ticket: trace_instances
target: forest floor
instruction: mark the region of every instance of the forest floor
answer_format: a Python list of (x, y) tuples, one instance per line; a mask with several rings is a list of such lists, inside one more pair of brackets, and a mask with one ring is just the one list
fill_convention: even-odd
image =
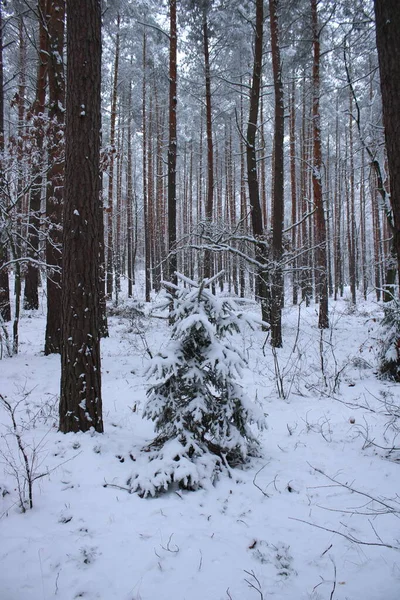
[[(273, 353), (263, 331), (250, 331), (237, 341), (248, 357), (248, 367), (242, 382), (251, 398), (261, 405), (269, 428), (260, 433), (262, 457), (252, 460), (245, 469), (234, 469), (213, 486), (193, 492), (174, 491), (146, 500), (124, 489), (137, 468), (141, 448), (153, 437), (153, 424), (141, 418), (146, 396), (146, 370), (150, 352), (156, 354), (169, 338), (167, 321), (150, 315), (135, 317), (128, 302), (120, 314), (109, 318), (110, 337), (102, 341), (104, 434), (62, 434), (57, 432), (60, 357), (42, 355), (46, 312), (24, 313), (20, 323), (20, 355), (0, 361), (0, 392), (15, 409), (16, 425), (36, 475), (43, 475), (33, 483), (33, 509), (22, 513), (18, 505), (18, 480), (24, 484), (24, 469), (9, 415), (0, 408), (0, 600), (211, 600), (398, 600), (400, 596), (400, 448), (400, 385), (377, 380), (376, 369), (381, 309), (372, 299), (353, 308), (347, 300), (330, 303), (331, 328), (321, 334), (317, 327), (316, 306), (284, 309), (284, 348)], [(248, 310), (259, 311), (253, 303)]]

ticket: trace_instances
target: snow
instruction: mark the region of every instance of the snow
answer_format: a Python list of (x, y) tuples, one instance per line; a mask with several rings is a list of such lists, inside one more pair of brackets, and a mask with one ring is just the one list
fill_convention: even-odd
[[(144, 339), (154, 357), (165, 348), (169, 338), (167, 321), (139, 316), (134, 327), (129, 317), (110, 317), (110, 338), (102, 341), (103, 402), (105, 434), (62, 434), (57, 432), (60, 357), (42, 355), (46, 310), (23, 313), (20, 324), (20, 355), (0, 361), (0, 393), (13, 403), (21, 401), (15, 412), (21, 435), (30, 453), (37, 447), (35, 473), (46, 475), (33, 483), (33, 509), (22, 514), (18, 508), (18, 495), (7, 457), (19, 457), (8, 414), (0, 408), (0, 600), (69, 600), (80, 597), (89, 600), (246, 600), (274, 598), (281, 600), (397, 600), (400, 596), (400, 555), (398, 549), (355, 543), (351, 539), (400, 547), (399, 451), (382, 449), (399, 445), (390, 407), (400, 403), (400, 386), (375, 378), (381, 310), (371, 299), (352, 310), (346, 300), (331, 304), (331, 329), (321, 334), (317, 327), (316, 307), (301, 307), (301, 330), (297, 336), (298, 308), (284, 308), (284, 347), (273, 354), (261, 328), (244, 331), (234, 339), (251, 366), (242, 368), (241, 385), (267, 416), (268, 429), (259, 433), (262, 455), (243, 469), (232, 469), (216, 482), (192, 493), (175, 489), (158, 497), (143, 499), (129, 491), (128, 479), (147, 458), (141, 450), (154, 436), (152, 422), (141, 419), (146, 397), (149, 357), (144, 348)], [(368, 494), (394, 508), (398, 512), (381, 514), (382, 505), (357, 492)], [(249, 304), (250, 314), (258, 314), (257, 306)], [(328, 477), (349, 486), (353, 491), (332, 481)]]

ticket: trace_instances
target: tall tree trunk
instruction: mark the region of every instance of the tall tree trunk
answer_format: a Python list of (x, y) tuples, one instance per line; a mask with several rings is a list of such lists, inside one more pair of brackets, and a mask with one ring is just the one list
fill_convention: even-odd
[(132, 165), (132, 91), (132, 82), (129, 83), (128, 108), (127, 146), (127, 166), (126, 177), (127, 197), (126, 201), (127, 205), (127, 268), (128, 290), (128, 298), (132, 297), (133, 293), (133, 285), (135, 282), (134, 271), (133, 248), (133, 200), (133, 188)]
[[(36, 95), (33, 108), (33, 133), (36, 146), (35, 150), (36, 154), (32, 169), (32, 180), (30, 194), (28, 240), (28, 255), (37, 262), (38, 258), (41, 200), (42, 191), (44, 160), (43, 144), (44, 130), (44, 118), (46, 90), (48, 52), (47, 19), (47, 0), (39, 0), (38, 4), (39, 24), (39, 44), (36, 89)], [(37, 264), (29, 262), (25, 276), (24, 301), (24, 308), (30, 310), (39, 308), (39, 298), (38, 294), (39, 280), (39, 270)]]
[(272, 60), (274, 84), (275, 102), (274, 147), (274, 160), (272, 208), (272, 244), (273, 266), (271, 281), (271, 344), (275, 347), (282, 347), (282, 323), (283, 277), (281, 265), (283, 250), (284, 191), (284, 96), (282, 80), (282, 71), (280, 54), (278, 12), (279, 0), (269, 0)]
[(348, 250), (349, 258), (349, 271), (350, 287), (352, 303), (356, 305), (356, 235), (355, 212), (355, 187), (354, 164), (353, 124), (353, 117), (352, 113), (353, 103), (353, 98), (350, 91), (349, 104), (349, 175), (348, 179), (349, 183), (349, 201), (348, 205), (349, 211), (349, 218), (348, 222), (349, 238)]
[(266, 322), (269, 321), (269, 310), (267, 298), (267, 286), (266, 282), (267, 274), (267, 256), (266, 247), (264, 243), (264, 232), (257, 174), (256, 140), (261, 80), (263, 45), (263, 0), (256, 0), (256, 17), (253, 73), (250, 97), (250, 103), (246, 142), (247, 171), (249, 195), (249, 199), (251, 210), (251, 217), (253, 233), (256, 240), (256, 259), (259, 265), (257, 276), (257, 294), (261, 304), (262, 319)]
[(107, 257), (106, 280), (106, 293), (108, 298), (112, 298), (113, 284), (114, 250), (114, 240), (113, 231), (114, 221), (113, 217), (114, 213), (113, 199), (114, 183), (114, 165), (115, 143), (116, 120), (117, 114), (117, 100), (119, 65), (120, 43), (120, 16), (118, 13), (117, 20), (117, 30), (115, 50), (111, 107), (110, 132), (110, 145), (111, 149), (110, 156), (108, 186), (107, 226)]
[(300, 278), (302, 293), (302, 298), (305, 302), (308, 308), (311, 298), (311, 282), (312, 278), (311, 271), (311, 262), (310, 239), (309, 233), (311, 220), (309, 216), (310, 208), (308, 201), (309, 196), (308, 183), (308, 165), (310, 160), (309, 139), (306, 114), (307, 114), (306, 89), (305, 77), (303, 77), (302, 94), (302, 114), (301, 137), (300, 186), (302, 219), (301, 230), (301, 278)]
[[(212, 119), (211, 86), (209, 46), (209, 32), (206, 12), (204, 9), (203, 18), (203, 49), (204, 55), (205, 77), (206, 118), (207, 154), (207, 194), (205, 208), (205, 218), (208, 225), (209, 232), (212, 231), (210, 227), (212, 223), (213, 213), (214, 187), (214, 152), (212, 130)], [(208, 278), (212, 276), (212, 255), (210, 251), (206, 249), (204, 257), (204, 276)]]
[(118, 124), (117, 151), (116, 154), (116, 171), (117, 175), (116, 188), (116, 212), (114, 242), (115, 242), (114, 259), (115, 289), (115, 305), (117, 306), (119, 302), (119, 295), (121, 291), (121, 279), (122, 257), (123, 248), (122, 241), (123, 237), (122, 232), (123, 214), (122, 191), (122, 176), (124, 149), (124, 137), (121, 130), (121, 107), (119, 111)]
[(154, 273), (154, 245), (155, 241), (154, 218), (154, 134), (154, 124), (153, 101), (153, 95), (150, 94), (147, 120), (148, 124), (147, 147), (147, 218), (148, 224), (147, 228), (148, 236), (149, 263), (151, 278), (152, 289), (155, 290)]
[(362, 287), (364, 300), (367, 300), (368, 285), (367, 264), (367, 255), (366, 232), (366, 203), (365, 180), (365, 152), (363, 147), (361, 153), (361, 162), (360, 185), (360, 227), (361, 247), (360, 258), (362, 277)]
[(143, 137), (142, 141), (143, 163), (143, 169), (142, 173), (143, 181), (143, 207), (144, 229), (144, 245), (145, 279), (145, 301), (150, 302), (151, 279), (150, 268), (150, 231), (148, 213), (147, 158), (147, 100), (146, 96), (147, 86), (147, 39), (146, 32), (143, 33), (143, 71), (142, 94), (142, 127)]
[[(291, 239), (292, 251), (295, 255), (298, 249), (297, 246), (298, 233), (297, 220), (298, 215), (297, 204), (297, 188), (296, 165), (296, 119), (295, 96), (295, 79), (293, 75), (291, 90), (289, 96), (289, 123), (290, 145), (290, 171), (291, 193), (291, 218), (292, 224)], [(295, 256), (293, 263), (292, 288), (292, 301), (295, 306), (298, 302), (298, 276), (297, 269), (298, 261)]]
[(342, 259), (342, 246), (341, 242), (342, 230), (341, 224), (342, 220), (342, 184), (340, 158), (341, 154), (339, 119), (338, 101), (337, 99), (336, 108), (336, 138), (335, 161), (335, 181), (334, 204), (334, 222), (333, 226), (334, 230), (334, 270), (335, 274), (334, 279), (334, 300), (338, 300), (338, 295), (342, 296), (343, 292)]
[(259, 178), (261, 186), (261, 202), (264, 228), (267, 229), (268, 225), (268, 214), (267, 191), (267, 183), (266, 170), (267, 166), (266, 153), (265, 122), (264, 102), (264, 98), (261, 93), (260, 106), (260, 126), (261, 144), (263, 157), (260, 159), (259, 168)]
[(176, 283), (177, 260), (176, 249), (176, 171), (177, 149), (177, 117), (176, 113), (177, 105), (177, 33), (176, 10), (176, 0), (170, 0), (170, 37), (169, 60), (169, 133), (168, 156), (168, 173), (167, 177), (168, 185), (168, 253), (169, 257), (168, 270), (168, 275), (171, 282)]
[(64, 133), (65, 105), (65, 77), (63, 55), (65, 31), (65, 0), (48, 0), (47, 12), (49, 16), (48, 23), (48, 48), (49, 52), (48, 67), (49, 95), (49, 120), (51, 124), (51, 134), (49, 138), (47, 147), (49, 164), (46, 189), (46, 212), (47, 226), (46, 249), (47, 277), (47, 314), (45, 338), (45, 355), (61, 352), (61, 274), (62, 254), (61, 250), (62, 242), (62, 216), (64, 193), (65, 161)]
[(326, 225), (323, 201), (322, 184), (322, 162), (321, 139), (320, 96), (320, 30), (318, 22), (317, 0), (311, 0), (312, 31), (313, 37), (313, 66), (312, 70), (313, 88), (313, 108), (312, 112), (313, 122), (313, 164), (312, 177), (315, 214), (316, 270), (318, 278), (316, 288), (319, 305), (319, 317), (318, 324), (319, 328), (324, 329), (329, 327), (328, 304), (328, 290), (327, 271), (326, 248)]
[[(11, 321), (11, 311), (10, 294), (8, 269), (2, 266), (7, 262), (7, 253), (5, 240), (0, 240), (0, 317), (6, 322)], [(3, 162), (2, 157), (4, 150), (4, 85), (3, 62), (3, 30), (2, 7), (0, 2), (0, 154), (1, 158), (0, 165), (0, 189), (5, 185), (3, 167), (1, 166)]]
[(154, 225), (153, 247), (154, 261), (154, 278), (153, 276), (155, 290), (159, 291), (161, 286), (162, 276), (162, 265), (165, 255), (164, 246), (164, 227), (163, 223), (164, 213), (163, 190), (163, 157), (162, 153), (163, 147), (163, 135), (162, 110), (159, 102), (156, 78), (154, 76), (155, 123), (156, 133), (154, 163), (155, 161), (155, 183), (154, 206), (154, 213), (153, 217)]
[(17, 259), (14, 265), (14, 285), (15, 305), (13, 325), (13, 353), (18, 354), (19, 338), (19, 325), (22, 283), (21, 266), (19, 261), (25, 249), (25, 245), (23, 241), (26, 239), (26, 224), (27, 212), (25, 186), (25, 158), (24, 154), (25, 124), (26, 76), (26, 52), (25, 29), (22, 15), (20, 14), (18, 24), (19, 46), (19, 72), (18, 95), (17, 106), (18, 104), (18, 130), (17, 153), (17, 202), (16, 206), (17, 216), (17, 230), (18, 236), (16, 242), (13, 243), (13, 258)]
[(390, 200), (393, 216), (393, 224), (394, 247), (397, 258), (398, 273), (400, 273), (400, 138), (399, 134), (400, 126), (400, 65), (399, 61), (400, 45), (400, 3), (396, 0), (374, 0), (376, 27), (376, 39), (378, 54), (381, 83), (383, 117), (390, 181)]
[(100, 183), (101, 79), (101, 0), (67, 0), (67, 79), (66, 158), (63, 242), (62, 329), (61, 364), (60, 431), (67, 433), (93, 429), (98, 432), (103, 432), (102, 409), (99, 316), (99, 297), (100, 279), (99, 260), (101, 220)]
[(370, 176), (370, 186), (371, 198), (373, 239), (374, 257), (374, 281), (377, 303), (381, 300), (383, 276), (382, 271), (382, 265), (383, 261), (381, 249), (381, 224), (379, 210), (379, 196), (377, 179), (375, 171), (371, 171)]
[[(246, 173), (245, 162), (245, 148), (242, 135), (240, 135), (239, 143), (240, 153), (240, 224), (241, 222), (240, 230), (243, 235), (248, 235), (248, 214), (246, 192), (245, 171)], [(244, 298), (246, 285), (244, 260), (241, 257), (239, 264), (239, 277), (240, 297)], [(244, 131), (244, 121), (243, 98), (243, 94), (240, 97), (240, 132)], [(243, 242), (240, 248), (241, 252), (245, 255), (246, 251), (245, 243)], [(241, 85), (242, 83), (242, 77), (241, 79)]]

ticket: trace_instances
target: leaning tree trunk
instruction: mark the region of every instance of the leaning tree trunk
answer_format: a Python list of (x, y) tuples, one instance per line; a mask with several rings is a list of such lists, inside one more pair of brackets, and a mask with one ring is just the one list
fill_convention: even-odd
[(100, 340), (99, 324), (100, 256), (100, 222), (102, 218), (100, 198), (101, 68), (101, 0), (67, 0), (67, 65), (66, 165), (63, 243), (61, 379), (60, 412), (60, 432), (86, 431), (93, 428), (97, 432), (103, 432), (101, 387)]

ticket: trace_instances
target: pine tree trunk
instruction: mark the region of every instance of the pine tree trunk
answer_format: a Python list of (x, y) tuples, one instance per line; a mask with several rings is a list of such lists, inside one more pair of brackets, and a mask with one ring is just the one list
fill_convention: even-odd
[(45, 338), (45, 354), (59, 353), (61, 349), (61, 293), (62, 233), (62, 214), (64, 198), (65, 156), (64, 157), (65, 80), (63, 56), (65, 20), (65, 0), (48, 0), (48, 45), (49, 51), (48, 70), (49, 92), (49, 120), (51, 124), (51, 134), (48, 140), (48, 154), (49, 168), (47, 176), (46, 195), (46, 212), (47, 226), (46, 249), (47, 277), (47, 314)]
[(247, 172), (250, 205), (253, 234), (256, 240), (256, 259), (258, 263), (257, 284), (257, 296), (261, 303), (262, 320), (269, 323), (270, 317), (267, 296), (267, 256), (266, 247), (263, 243), (264, 233), (258, 183), (257, 172), (256, 139), (259, 107), (262, 65), (263, 43), (263, 0), (256, 0), (256, 17), (253, 73), (250, 97), (250, 103), (246, 142)]
[(301, 210), (302, 214), (301, 235), (301, 272), (300, 281), (302, 292), (302, 298), (305, 302), (307, 307), (309, 306), (311, 297), (311, 279), (310, 256), (309, 224), (310, 218), (308, 215), (310, 211), (307, 199), (309, 197), (308, 192), (307, 178), (308, 170), (307, 165), (309, 161), (309, 147), (308, 132), (306, 122), (306, 114), (307, 110), (306, 101), (306, 90), (305, 79), (303, 79), (302, 102), (301, 148), (300, 177)]
[(349, 175), (348, 179), (349, 183), (349, 220), (348, 224), (349, 232), (349, 241), (348, 245), (349, 261), (349, 273), (351, 297), (354, 306), (356, 303), (356, 237), (355, 214), (355, 188), (354, 165), (354, 154), (353, 133), (352, 96), (350, 92), (349, 119)]
[(17, 201), (15, 209), (17, 213), (17, 239), (13, 243), (13, 258), (16, 259), (14, 265), (14, 286), (15, 306), (13, 324), (13, 353), (17, 355), (19, 344), (19, 323), (21, 303), (22, 280), (21, 265), (18, 259), (24, 254), (26, 247), (25, 241), (27, 230), (26, 225), (28, 212), (26, 203), (25, 182), (25, 175), (24, 166), (26, 161), (24, 154), (24, 142), (26, 130), (25, 113), (26, 85), (26, 53), (25, 28), (22, 15), (20, 15), (18, 22), (19, 50), (19, 69), (18, 98), (17, 102), (18, 108), (18, 130), (17, 153)]
[(271, 343), (273, 347), (282, 347), (282, 322), (283, 278), (281, 263), (283, 251), (284, 190), (284, 96), (282, 80), (281, 64), (279, 40), (279, 33), (278, 14), (279, 0), (269, 0), (270, 18), (272, 62), (274, 82), (275, 104), (274, 149), (274, 159), (272, 209), (272, 244), (273, 266), (271, 281)]
[(124, 140), (121, 129), (121, 117), (120, 110), (118, 121), (118, 136), (117, 141), (116, 164), (117, 181), (116, 182), (116, 215), (115, 238), (114, 264), (115, 280), (115, 305), (117, 306), (119, 302), (119, 295), (121, 291), (122, 252), (123, 248), (122, 243), (123, 236), (122, 227), (123, 220), (122, 189), (122, 170), (123, 166)]
[(147, 202), (148, 210), (147, 214), (148, 222), (148, 235), (149, 257), (149, 261), (152, 284), (152, 289), (155, 289), (154, 273), (155, 261), (155, 223), (154, 188), (154, 123), (153, 98), (151, 93), (149, 99), (148, 121), (147, 152)]
[(316, 254), (317, 283), (316, 288), (319, 305), (319, 317), (318, 324), (319, 328), (324, 329), (329, 328), (328, 303), (328, 292), (326, 250), (326, 226), (323, 202), (322, 185), (322, 161), (321, 140), (320, 103), (320, 31), (318, 21), (317, 4), (317, 0), (311, 0), (311, 8), (313, 39), (313, 67), (312, 71), (313, 87), (313, 167), (312, 174), (313, 192), (315, 211), (315, 221), (316, 225), (315, 230)]
[[(246, 171), (245, 166), (245, 148), (242, 135), (240, 135), (239, 143), (240, 153), (240, 221), (241, 225), (240, 230), (243, 236), (248, 233), (248, 216), (246, 192), (246, 188), (245, 175)], [(245, 294), (246, 281), (245, 274), (245, 267), (243, 259), (240, 259), (239, 264), (239, 279), (240, 297), (244, 298)], [(240, 132), (244, 131), (244, 121), (243, 98), (241, 94), (240, 99)], [(245, 243), (242, 243), (240, 249), (244, 254), (246, 251)], [(242, 77), (241, 79), (241, 85), (242, 83)]]
[(170, 37), (169, 60), (169, 133), (168, 156), (168, 172), (167, 176), (168, 186), (168, 253), (169, 257), (168, 268), (168, 277), (171, 282), (176, 283), (177, 260), (176, 251), (176, 238), (177, 234), (176, 213), (176, 171), (177, 149), (177, 116), (176, 112), (177, 108), (177, 33), (176, 10), (176, 0), (170, 0)]
[(126, 200), (127, 206), (127, 268), (128, 290), (128, 298), (132, 297), (133, 293), (133, 286), (135, 282), (133, 252), (133, 236), (134, 232), (133, 227), (133, 188), (132, 165), (132, 117), (131, 113), (132, 107), (132, 82), (129, 83), (128, 108), (127, 146), (127, 168), (126, 175), (127, 181), (126, 185), (127, 189), (127, 196)]
[[(11, 320), (11, 313), (10, 294), (8, 269), (3, 266), (7, 261), (7, 257), (6, 240), (0, 239), (0, 316), (5, 323)], [(2, 7), (0, 2), (0, 153), (4, 153), (4, 84), (3, 61), (3, 30)], [(5, 184), (3, 171), (0, 165), (0, 190)]]
[[(211, 91), (210, 61), (209, 54), (209, 36), (207, 15), (204, 10), (203, 19), (203, 44), (205, 75), (205, 89), (206, 111), (206, 126), (207, 148), (207, 194), (205, 208), (205, 217), (208, 227), (208, 231), (210, 234), (213, 215), (214, 193), (214, 151), (212, 131), (212, 114)], [(208, 278), (213, 275), (212, 260), (212, 253), (206, 248), (204, 256), (204, 277)]]
[(398, 274), (400, 270), (400, 139), (399, 135), (400, 121), (400, 65), (399, 61), (400, 47), (400, 3), (396, 0), (375, 0), (376, 39), (378, 54), (381, 84), (383, 116), (388, 163), (390, 178), (390, 201), (393, 214), (393, 225), (394, 247), (397, 258)]
[(336, 143), (335, 166), (335, 181), (334, 204), (334, 223), (333, 227), (334, 231), (334, 270), (335, 274), (334, 279), (334, 300), (338, 300), (338, 295), (342, 296), (343, 292), (342, 259), (342, 246), (341, 242), (342, 230), (341, 226), (342, 216), (342, 204), (341, 171), (340, 165), (341, 149), (340, 140), (339, 119), (338, 100), (336, 106)]
[(143, 207), (144, 229), (144, 250), (145, 284), (145, 301), (150, 302), (151, 279), (150, 268), (150, 236), (148, 212), (147, 161), (147, 99), (146, 95), (147, 87), (147, 37), (144, 31), (143, 38), (143, 71), (142, 94), (142, 127), (143, 137), (142, 141), (143, 163), (143, 169), (142, 173), (143, 183)]
[[(291, 216), (292, 226), (291, 237), (292, 251), (295, 255), (298, 249), (297, 246), (297, 210), (297, 196), (296, 161), (296, 121), (295, 98), (295, 80), (293, 77), (291, 91), (289, 95), (289, 124), (290, 146), (290, 171), (291, 193)], [(298, 263), (296, 255), (293, 261), (292, 290), (292, 301), (295, 306), (298, 302), (298, 280), (297, 267)]]
[(360, 185), (360, 229), (361, 245), (360, 260), (362, 276), (362, 287), (364, 300), (367, 300), (368, 285), (367, 264), (367, 255), (366, 232), (366, 203), (365, 180), (365, 152), (363, 147), (361, 153), (361, 162)]
[(67, 90), (65, 192), (63, 242), (62, 317), (60, 418), (60, 431), (65, 433), (91, 430), (103, 432), (101, 386), (99, 307), (100, 272), (99, 267), (101, 205), (100, 199), (101, 71), (101, 0), (67, 0)]
[(115, 52), (111, 106), (110, 131), (110, 147), (111, 147), (109, 168), (108, 189), (107, 222), (107, 256), (106, 279), (106, 294), (109, 299), (112, 297), (113, 287), (114, 251), (114, 237), (113, 233), (114, 221), (114, 162), (115, 142), (116, 130), (118, 78), (119, 70), (120, 36), (119, 27), (120, 29), (120, 16), (118, 13), (117, 20), (117, 30)]
[[(33, 133), (36, 145), (36, 154), (31, 176), (32, 180), (30, 193), (28, 239), (28, 256), (36, 261), (38, 260), (41, 200), (42, 190), (44, 159), (43, 145), (44, 139), (44, 117), (46, 93), (48, 50), (48, 38), (46, 30), (47, 24), (45, 20), (47, 20), (46, 8), (47, 0), (39, 0), (38, 4), (39, 20), (39, 44), (36, 89), (36, 95), (33, 108)], [(24, 309), (34, 310), (39, 308), (39, 298), (38, 294), (39, 280), (39, 270), (37, 264), (29, 262), (25, 276), (24, 301)]]

